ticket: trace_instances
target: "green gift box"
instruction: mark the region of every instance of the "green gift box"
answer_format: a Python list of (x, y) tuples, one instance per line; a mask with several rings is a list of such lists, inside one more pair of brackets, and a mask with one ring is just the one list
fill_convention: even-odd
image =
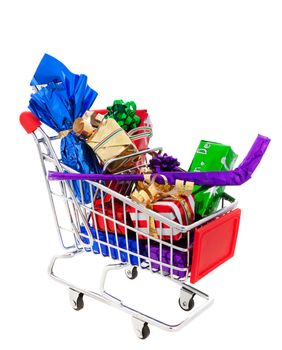
[[(214, 142), (201, 140), (188, 171), (225, 171), (232, 170), (238, 155), (234, 152), (230, 146)], [(216, 211), (225, 188), (218, 186), (208, 187), (195, 185), (193, 193), (195, 200), (195, 214), (201, 216), (206, 216)]]

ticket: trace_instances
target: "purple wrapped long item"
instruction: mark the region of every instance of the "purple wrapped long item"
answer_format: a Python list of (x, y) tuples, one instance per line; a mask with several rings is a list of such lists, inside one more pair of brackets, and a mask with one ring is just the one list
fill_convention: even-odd
[[(187, 181), (191, 181), (198, 185), (205, 186), (232, 186), (241, 185), (251, 178), (253, 173), (260, 162), (268, 146), (270, 139), (262, 135), (258, 135), (254, 143), (242, 163), (235, 169), (231, 171), (198, 172), (160, 172), (156, 178), (156, 182), (160, 183), (164, 183), (164, 179), (160, 176), (163, 175), (167, 178), (169, 184), (174, 184), (176, 179)], [(49, 180), (87, 180), (98, 181), (102, 180), (107, 181), (144, 181), (144, 174), (117, 174), (119, 175), (111, 174), (74, 174), (55, 172), (49, 172), (48, 176)], [(156, 174), (151, 174), (151, 179), (154, 175)]]

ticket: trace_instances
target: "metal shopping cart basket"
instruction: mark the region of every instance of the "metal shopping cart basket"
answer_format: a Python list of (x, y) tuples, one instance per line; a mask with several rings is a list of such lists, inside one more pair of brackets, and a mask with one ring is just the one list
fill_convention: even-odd
[[(31, 113), (26, 112), (21, 115), (20, 121), (27, 132), (32, 134), (38, 149), (58, 234), (62, 246), (67, 252), (63, 255), (53, 257), (48, 270), (51, 277), (69, 288), (71, 303), (74, 309), (79, 310), (83, 307), (83, 295), (102, 301), (131, 315), (137, 336), (143, 339), (150, 335), (149, 325), (153, 325), (169, 331), (179, 330), (212, 303), (212, 299), (206, 294), (193, 287), (188, 281), (193, 284), (231, 257), (234, 253), (240, 218), (240, 211), (237, 207), (237, 201), (225, 193), (222, 198), (222, 207), (215, 213), (186, 226), (180, 224), (162, 215), (134, 202), (127, 196), (131, 191), (134, 184), (130, 182), (124, 182), (117, 185), (113, 183), (102, 183), (87, 181), (57, 181), (55, 186), (48, 179), (48, 171), (53, 170), (63, 172), (76, 172), (60, 162), (56, 146), (60, 137), (56, 136), (49, 136)], [(128, 306), (105, 289), (105, 283), (109, 270), (124, 269), (127, 277), (131, 279), (136, 278), (140, 268), (162, 276), (180, 285), (179, 306), (187, 312), (187, 317), (182, 321), (176, 324), (169, 324), (152, 316)], [(54, 273), (54, 266), (61, 259), (72, 258), (84, 252), (92, 252), (105, 256), (109, 256), (117, 262), (105, 266), (101, 278), (100, 288), (98, 292), (85, 289), (75, 285)], [(152, 219), (158, 222), (158, 236), (154, 238), (136, 225), (132, 225), (128, 212), (134, 213), (135, 218), (141, 217), (149, 223)], [(143, 161), (134, 164), (129, 171), (134, 172), (146, 164), (151, 157), (163, 149), (157, 148), (138, 152)], [(178, 246), (173, 240), (173, 232), (180, 232), (185, 240), (185, 246)], [(74, 195), (74, 186), (79, 186), (80, 192), (80, 200)], [(86, 203), (84, 192), (86, 188), (91, 197), (90, 203)], [(169, 239), (161, 240), (165, 231), (171, 232)], [(63, 210), (57, 208), (57, 201), (63, 202)], [(104, 167), (104, 172), (110, 164), (113, 160), (109, 160)], [(65, 221), (63, 226), (61, 219), (63, 212)], [(132, 155), (123, 157), (126, 162)]]

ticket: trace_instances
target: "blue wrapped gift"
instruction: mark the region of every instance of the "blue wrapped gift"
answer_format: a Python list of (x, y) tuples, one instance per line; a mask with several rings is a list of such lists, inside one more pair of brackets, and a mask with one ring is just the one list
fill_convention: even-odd
[[(92, 251), (96, 254), (100, 254), (100, 253), (104, 256), (109, 256), (115, 260), (119, 259), (118, 249), (113, 248), (98, 242), (94, 241), (92, 248)], [(144, 259), (139, 259), (137, 255), (129, 254), (126, 252), (119, 250), (120, 254), (120, 260), (123, 262), (130, 262), (131, 265), (139, 265)], [(93, 227), (90, 227), (91, 232), (94, 239), (99, 239), (100, 241), (107, 242), (107, 237), (106, 233), (102, 231), (98, 231), (98, 238), (96, 231)], [(134, 238), (127, 238), (128, 246), (128, 250), (133, 253), (138, 253), (136, 239)], [(117, 235), (118, 241), (118, 247), (120, 248), (127, 249), (126, 244), (126, 237), (123, 235)], [(117, 246), (116, 235), (113, 233), (108, 232), (108, 243), (112, 245)], [(146, 256), (145, 243), (141, 240), (139, 240), (139, 254)], [(89, 244), (89, 239), (86, 237), (81, 235), (81, 239), (84, 243)], [(87, 236), (88, 236), (85, 226), (80, 227), (82, 233)]]
[[(85, 113), (91, 106), (97, 96), (97, 92), (89, 87), (87, 83), (87, 78), (84, 74), (78, 75), (70, 72), (67, 67), (55, 58), (45, 53), (37, 69), (31, 82), (31, 85), (37, 87), (38, 92), (32, 93), (29, 104), (29, 109), (44, 123), (59, 133), (64, 132), (60, 147), (61, 151), (62, 162), (66, 165), (80, 173), (101, 173), (102, 169), (95, 154), (85, 141), (76, 136), (72, 129), (74, 121)], [(73, 187), (75, 195), (80, 202), (91, 203), (91, 189), (88, 183), (82, 182), (83, 199), (82, 197), (80, 183), (77, 181), (72, 181)]]

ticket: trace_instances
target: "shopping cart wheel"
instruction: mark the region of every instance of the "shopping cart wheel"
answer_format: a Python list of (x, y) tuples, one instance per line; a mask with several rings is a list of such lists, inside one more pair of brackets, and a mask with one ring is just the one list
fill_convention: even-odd
[(181, 298), (179, 298), (179, 306), (185, 311), (189, 311), (193, 309), (195, 302), (194, 304), (194, 299), (190, 299), (190, 301), (188, 303), (181, 301)]
[(69, 294), (71, 305), (72, 306), (74, 310), (78, 311), (82, 309), (84, 307), (83, 294), (75, 290), (70, 288), (69, 290)]
[(145, 323), (142, 329), (142, 339), (145, 339), (149, 337), (150, 333), (150, 329), (147, 323)]
[(138, 338), (143, 339), (145, 339), (149, 337), (150, 333), (150, 329), (147, 322), (145, 322), (137, 318), (133, 317), (132, 320), (135, 332)]
[(134, 280), (138, 275), (138, 271), (137, 266), (132, 266), (127, 268), (126, 267), (125, 273), (128, 278), (132, 280)]
[(192, 292), (188, 290), (184, 287), (182, 287), (180, 291), (180, 297), (178, 301), (179, 302), (179, 306), (185, 311), (189, 311), (193, 309), (195, 303), (194, 300), (195, 293)]

